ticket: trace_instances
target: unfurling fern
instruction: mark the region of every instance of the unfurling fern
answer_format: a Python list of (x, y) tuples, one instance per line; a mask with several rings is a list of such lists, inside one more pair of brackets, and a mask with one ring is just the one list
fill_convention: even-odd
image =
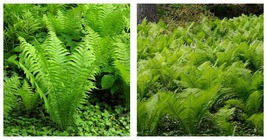
[(77, 113), (78, 109), (84, 101), (86, 96), (86, 92), (94, 87), (92, 80), (94, 79), (95, 70), (96, 66), (94, 64), (95, 59), (90, 45), (88, 45), (89, 43), (85, 40), (79, 44), (73, 52), (71, 53), (64, 47), (62, 43), (57, 37), (54, 32), (50, 31), (48, 38), (45, 43), (38, 47), (35, 47), (26, 42), (23, 38), (20, 38), (21, 42), (21, 48), (22, 52), (20, 56), (20, 61), (15, 63), (25, 72), (27, 78), (40, 96), (44, 100), (46, 109), (50, 115), (53, 121), (54, 121), (58, 124), (60, 129), (65, 129), (74, 122), (73, 116)]

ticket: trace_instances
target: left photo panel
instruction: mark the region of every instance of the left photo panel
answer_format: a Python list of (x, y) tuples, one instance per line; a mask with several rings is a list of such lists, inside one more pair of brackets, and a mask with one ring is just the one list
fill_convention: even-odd
[(130, 4), (4, 4), (4, 50), (4, 108), (4, 136), (130, 136)]

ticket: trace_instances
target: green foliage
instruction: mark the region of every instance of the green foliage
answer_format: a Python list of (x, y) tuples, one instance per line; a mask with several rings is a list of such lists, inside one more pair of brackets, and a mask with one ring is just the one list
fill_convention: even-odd
[(249, 115), (253, 115), (252, 114), (260, 112), (260, 109), (262, 105), (263, 107), (262, 101), (262, 97), (260, 92), (258, 91), (256, 91), (252, 93), (247, 100), (246, 106), (246, 110)]
[(17, 99), (16, 96), (18, 93), (19, 88), (20, 86), (20, 82), (19, 77), (15, 75), (16, 76), (10, 77), (12, 78), (5, 79), (4, 90), (4, 115), (6, 116), (12, 109), (15, 105)]
[(112, 75), (104, 75), (101, 80), (101, 83), (102, 89), (106, 89), (111, 87), (113, 84), (115, 80), (114, 76)]
[(36, 91), (44, 100), (47, 111), (50, 115), (52, 119), (57, 123), (61, 129), (66, 129), (68, 125), (72, 122), (74, 113), (76, 114), (78, 107), (83, 103), (86, 96), (85, 92), (93, 88), (94, 87), (92, 82), (95, 71), (95, 67), (93, 64), (95, 60), (89, 45), (88, 47), (85, 43), (81, 43), (73, 53), (69, 54), (67, 50), (63, 47), (62, 43), (56, 36), (53, 32), (49, 32), (49, 36), (46, 42), (40, 46), (45, 46), (44, 52), (38, 51), (35, 47), (28, 43), (22, 38), (20, 38), (21, 42), (21, 46), (22, 52), (20, 56), (20, 62), (17, 62), (18, 66), (23, 69), (26, 74), (27, 78), (31, 83), (37, 90)]
[[(112, 99), (107, 98), (102, 102), (113, 100), (118, 103), (110, 106), (123, 106), (128, 109), (123, 112), (129, 116), (130, 80), (130, 41), (129, 33), (130, 29), (129, 4), (33, 4), (5, 4), (4, 29), (5, 71), (7, 78), (14, 73), (19, 75), (24, 83), (20, 86), (20, 81), (12, 87), (7, 80), (4, 84), (8, 86), (5, 95), (6, 103), (5, 116), (11, 115), (11, 110), (14, 109), (13, 104), (17, 99), (15, 95), (21, 98), (18, 104), (25, 106), (28, 115), (33, 115), (35, 108), (45, 109), (40, 117), (43, 119), (49, 114), (49, 119), (56, 124), (49, 123), (50, 127), (54, 127), (59, 131), (63, 131), (62, 135), (73, 135), (66, 131), (70, 127), (75, 127), (84, 108), (92, 96), (92, 99), (99, 95), (105, 97), (105, 94), (111, 95)], [(114, 126), (108, 126), (111, 128), (110, 133), (105, 132), (96, 134), (88, 133), (80, 133), (75, 135), (123, 135), (128, 134), (129, 126), (129, 120), (120, 118), (124, 125)], [(118, 130), (127, 126), (126, 131)], [(35, 133), (29, 135), (38, 135)], [(101, 128), (103, 126), (96, 126)]]
[(208, 90), (202, 90), (191, 88), (189, 88), (183, 92), (178, 94), (176, 98), (175, 96), (167, 100), (169, 108), (168, 113), (170, 114), (179, 121), (179, 125), (181, 125), (182, 129), (189, 135), (195, 134), (203, 119), (209, 112), (209, 109), (214, 101), (218, 96), (218, 94), (219, 86), (215, 86)]
[(18, 92), (22, 99), (23, 103), (24, 104), (27, 111), (30, 112), (34, 107), (35, 106), (39, 96), (37, 93), (33, 93), (31, 88), (27, 81), (25, 80), (24, 79), (23, 84), (21, 88)]
[(215, 116), (216, 123), (219, 127), (223, 129), (225, 135), (233, 135), (235, 130), (234, 131), (235, 127), (231, 122), (228, 121), (231, 119), (231, 115), (234, 114), (235, 108), (228, 109), (226, 108), (222, 108), (215, 114), (214, 118)]
[(254, 125), (255, 128), (257, 133), (260, 135), (263, 135), (263, 113), (257, 113), (259, 114), (254, 114), (246, 120), (248, 121), (248, 122)]
[(137, 111), (138, 129), (139, 135), (146, 134), (152, 134), (157, 131), (157, 127), (160, 119), (163, 115), (163, 112), (165, 108), (164, 103), (166, 103), (167, 99), (169, 98), (167, 93), (161, 92), (163, 93), (160, 93), (156, 94), (147, 100), (144, 99), (140, 101), (139, 99), (138, 102)]
[[(173, 30), (171, 23), (167, 25), (160, 21), (159, 23), (149, 23), (144, 20), (143, 24), (138, 25), (138, 58), (137, 94), (138, 102), (138, 113), (149, 115), (156, 110), (161, 114), (154, 119), (148, 116), (146, 121), (142, 120), (139, 114), (138, 125), (138, 134), (141, 135), (262, 135), (260, 126), (258, 132), (252, 131), (251, 126), (258, 127), (260, 118), (252, 124), (255, 114), (263, 113), (263, 15), (257, 16), (254, 15), (248, 16), (243, 15), (238, 18), (218, 20), (209, 20), (206, 18), (196, 23), (192, 23), (186, 27), (177, 27)], [(165, 101), (161, 101), (156, 98), (162, 92), (168, 93), (170, 97)], [(145, 109), (147, 102), (155, 102), (153, 108)], [(162, 126), (169, 123), (173, 124), (173, 122), (177, 122), (176, 127), (172, 125)], [(141, 122), (149, 122), (153, 120), (149, 125), (145, 125)], [(156, 108), (165, 108), (163, 112)], [(247, 28), (254, 25), (255, 29)], [(148, 126), (146, 129), (140, 129), (144, 126)], [(158, 124), (153, 126), (151, 124)]]
[(120, 106), (116, 106), (114, 111), (112, 108), (100, 109), (104, 106), (86, 104), (83, 108), (79, 118), (73, 126), (69, 126), (65, 131), (60, 131), (52, 122), (48, 116), (42, 117), (42, 112), (41, 108), (36, 108), (38, 109), (32, 111), (35, 117), (30, 117), (25, 115), (25, 113), (20, 109), (19, 105), (17, 111), (9, 116), (6, 116), (4, 122), (5, 122), (4, 127), (4, 136), (130, 136), (130, 129), (129, 125), (130, 121), (130, 117), (129, 112), (125, 112), (127, 109)]

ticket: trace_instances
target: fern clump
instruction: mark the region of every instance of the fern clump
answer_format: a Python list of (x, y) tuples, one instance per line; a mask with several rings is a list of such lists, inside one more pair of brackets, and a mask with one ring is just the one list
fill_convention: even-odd
[[(47, 126), (43, 122), (40, 127), (49, 127), (61, 132), (55, 135), (88, 135), (129, 135), (129, 115), (126, 115), (127, 119), (121, 119), (121, 115), (129, 114), (130, 83), (130, 43), (129, 4), (62, 4), (54, 5), (46, 4), (42, 5), (38, 4), (14, 5), (5, 4), (5, 43), (9, 46), (5, 52), (5, 70), (6, 74), (5, 89), (5, 113), (7, 125), (4, 127), (9, 129), (4, 133), (16, 132), (11, 129), (15, 126), (8, 121), (15, 115), (19, 116), (21, 107), (28, 112), (26, 117), (35, 118), (49, 122)], [(105, 124), (101, 129), (109, 128), (114, 129), (118, 127), (125, 128), (124, 132), (115, 134), (112, 129), (110, 134), (105, 130), (95, 129), (101, 133), (95, 133), (89, 129), (92, 125), (94, 118), (88, 118), (90, 110), (96, 106), (102, 106), (97, 108), (99, 114), (108, 110), (108, 116), (98, 118), (98, 120), (105, 119)], [(110, 115), (116, 118), (120, 118), (121, 125), (111, 126), (107, 119)], [(80, 121), (86, 124), (86, 129), (79, 129), (82, 127)], [(35, 129), (41, 130), (43, 128), (29, 128), (36, 132)], [(112, 97), (101, 101), (104, 96)], [(9, 78), (14, 72), (17, 76)], [(14, 44), (10, 45), (9, 40), (13, 40)], [(36, 134), (28, 133), (25, 135), (40, 135)], [(21, 10), (17, 10), (12, 11), (13, 8), (17, 8)], [(119, 106), (119, 111), (114, 108)], [(22, 135), (19, 131), (17, 135)], [(87, 106), (93, 106), (88, 109)], [(18, 100), (18, 104), (14, 103)]]
[(58, 39), (54, 32), (50, 31), (47, 39), (44, 44), (41, 44), (42, 47), (46, 47), (42, 50), (38, 50), (33, 46), (25, 41), (24, 38), (20, 38), (21, 44), (22, 53), (20, 56), (20, 61), (15, 63), (22, 69), (23, 69), (28, 79), (36, 90), (36, 91), (44, 101), (47, 111), (50, 115), (53, 120), (58, 123), (59, 127), (62, 129), (66, 129), (69, 124), (73, 121), (73, 116), (77, 113), (79, 106), (83, 103), (86, 96), (86, 91), (90, 90), (94, 87), (93, 84), (95, 69), (94, 63), (95, 59), (93, 53), (90, 49), (90, 46), (86, 46), (86, 42), (82, 42), (72, 54), (69, 53), (67, 49), (63, 46), (62, 42)]

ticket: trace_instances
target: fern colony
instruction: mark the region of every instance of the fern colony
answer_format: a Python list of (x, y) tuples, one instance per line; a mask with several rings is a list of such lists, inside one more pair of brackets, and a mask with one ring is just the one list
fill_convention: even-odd
[(138, 135), (243, 135), (249, 136), (253, 135), (263, 136), (263, 15), (259, 16), (246, 16), (244, 15), (233, 19), (213, 20), (204, 19), (199, 23), (193, 23), (188, 27), (185, 28), (179, 27), (170, 32), (169, 28), (174, 29), (161, 22), (156, 24), (144, 22), (138, 26), (138, 108), (137, 112), (138, 126)]
[(74, 4), (66, 5), (22, 5), (4, 4), (4, 42), (5, 66), (4, 75), (4, 135), (87, 135), (129, 135), (129, 89), (130, 81), (129, 68), (130, 64), (129, 45), (129, 5), (125, 4), (117, 5), (105, 4), (107, 5), (78, 5)]

